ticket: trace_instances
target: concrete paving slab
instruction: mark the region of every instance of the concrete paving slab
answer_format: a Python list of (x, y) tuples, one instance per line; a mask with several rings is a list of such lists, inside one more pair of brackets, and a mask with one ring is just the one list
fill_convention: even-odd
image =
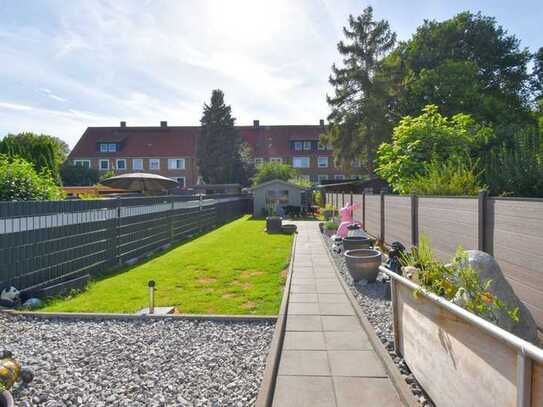
[(316, 303), (319, 301), (318, 294), (314, 293), (291, 293), (289, 298), (289, 302), (292, 303)]
[(327, 351), (290, 350), (285, 350), (282, 352), (278, 375), (310, 376), (330, 376), (330, 368), (328, 362)]
[(342, 331), (334, 332), (330, 331), (324, 333), (326, 348), (328, 350), (373, 350), (372, 346), (367, 336), (364, 332), (358, 331), (348, 332)]
[(286, 327), (286, 331), (322, 331), (322, 325), (320, 316), (316, 315), (292, 315), (287, 317)]
[(335, 392), (337, 399), (337, 407), (358, 407), (362, 406), (375, 407), (398, 407), (402, 405), (395, 389), (389, 379), (377, 378), (334, 377), (333, 380), (335, 388)]
[(323, 332), (286, 332), (283, 347), (283, 349), (288, 350), (326, 350), (325, 338)]
[(374, 351), (359, 351), (340, 350), (336, 351), (328, 351), (328, 356), (330, 364), (330, 368), (333, 376), (371, 377), (387, 377), (386, 373), (383, 366)]
[(288, 310), (288, 315), (320, 315), (319, 304), (317, 303), (289, 303)]
[(338, 303), (349, 304), (350, 306), (350, 302), (347, 297), (343, 294), (317, 294), (319, 304), (320, 303)]
[(332, 377), (291, 376), (278, 376), (274, 398), (273, 407), (336, 407)]
[(339, 303), (319, 303), (319, 307), (320, 315), (326, 315), (324, 316), (333, 315), (344, 316), (351, 315), (355, 315), (354, 311), (351, 304)]
[(322, 324), (324, 331), (349, 331), (358, 330), (362, 329), (360, 325), (358, 320), (353, 316), (321, 316)]

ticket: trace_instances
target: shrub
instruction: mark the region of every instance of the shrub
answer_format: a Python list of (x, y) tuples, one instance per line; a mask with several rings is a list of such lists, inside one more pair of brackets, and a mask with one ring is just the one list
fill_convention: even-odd
[(99, 179), (99, 174), (98, 170), (68, 163), (66, 163), (61, 166), (60, 171), (60, 175), (64, 186), (92, 186), (98, 183)]
[(454, 160), (449, 160), (444, 163), (433, 161), (425, 166), (424, 173), (418, 174), (406, 185), (406, 193), (426, 195), (447, 195), (451, 196), (456, 195), (475, 195), (484, 188), (479, 183), (479, 175), (476, 171), (476, 166), (466, 163), (459, 159)]
[(519, 315), (519, 308), (509, 308), (503, 301), (491, 294), (488, 290), (492, 283), (492, 280), (481, 281), (480, 277), (476, 270), (467, 265), (467, 253), (459, 246), (452, 263), (448, 265), (436, 260), (429, 241), (425, 236), (421, 236), (418, 247), (412, 249), (411, 253), (404, 254), (402, 258), (402, 265), (417, 267), (416, 280), (421, 287), (446, 299), (491, 322), (496, 323), (499, 310), (505, 310), (513, 320), (518, 321)]
[(335, 223), (331, 221), (329, 221), (324, 224), (324, 229), (327, 230), (336, 230), (338, 229), (338, 225)]
[(11, 158), (5, 155), (0, 155), (0, 201), (49, 200), (63, 199), (64, 195), (62, 189), (56, 184), (54, 178), (48, 170), (43, 170), (39, 173), (35, 170), (33, 165), (29, 162), (20, 158)]
[(288, 181), (296, 177), (297, 173), (295, 169), (290, 166), (286, 164), (281, 164), (277, 163), (267, 162), (262, 165), (257, 171), (256, 175), (252, 179), (254, 186), (276, 179)]
[(289, 182), (298, 186), (302, 188), (309, 189), (313, 186), (312, 185), (310, 181), (304, 178), (297, 176), (299, 177), (295, 177), (289, 180)]
[(312, 196), (313, 202), (314, 204), (320, 206), (318, 207), (323, 207), (323, 195), (321, 191), (314, 191)]
[(457, 114), (449, 118), (441, 115), (436, 105), (428, 105), (423, 110), (422, 114), (416, 117), (405, 116), (394, 129), (392, 143), (384, 143), (379, 147), (377, 161), (377, 173), (387, 181), (394, 191), (401, 193), (409, 193), (408, 185), (416, 176), (425, 172), (425, 166), (432, 161), (446, 161), (453, 158), (463, 158), (468, 157), (472, 150), (476, 150), (492, 136), (492, 129), (478, 125), (469, 115)]

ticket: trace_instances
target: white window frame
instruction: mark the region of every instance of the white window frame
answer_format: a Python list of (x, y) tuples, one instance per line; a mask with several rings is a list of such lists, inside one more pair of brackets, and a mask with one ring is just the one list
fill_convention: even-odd
[(203, 185), (205, 184), (203, 176), (199, 175), (197, 179), (197, 185)]
[[(149, 159), (149, 170), (154, 170), (152, 171), (160, 170), (160, 159), (156, 158), (153, 158)], [(154, 169), (153, 165), (156, 164), (156, 166)]]
[(254, 162), (255, 168), (261, 168), (264, 163), (264, 158), (260, 157), (256, 157), (255, 159), (254, 157)]
[[(110, 169), (110, 163), (109, 159), (100, 159), (99, 162), (99, 170), (102, 171), (109, 171)], [(102, 165), (103, 162), (107, 162), (107, 168), (103, 168)]]
[[(329, 157), (327, 156), (319, 156), (318, 159), (317, 164), (318, 162), (318, 168), (328, 168), (329, 166)], [(325, 163), (321, 163), (321, 160), (325, 160)]]
[(319, 182), (324, 180), (328, 180), (329, 178), (328, 179), (328, 174), (319, 174), (318, 176), (318, 180)]
[(174, 180), (179, 183), (179, 179), (181, 179), (183, 180), (183, 184), (182, 186), (178, 186), (178, 188), (185, 188), (186, 186), (186, 177), (184, 176), (181, 176), (177, 177), (171, 177), (172, 180)]
[(294, 150), (297, 151), (303, 151), (303, 149), (304, 143), (301, 141), (295, 141), (294, 144)]
[[(183, 158), (171, 158), (173, 159), (168, 159), (168, 169), (173, 170), (184, 170), (185, 168), (185, 159)], [(178, 162), (180, 163), (180, 166), (177, 166)]]
[[(116, 159), (116, 169), (119, 170), (123, 170), (121, 171), (127, 170), (127, 160), (125, 159)], [(119, 168), (119, 162), (124, 162), (124, 168)]]
[(341, 174), (336, 174), (335, 176), (334, 174), (334, 179), (337, 180), (345, 180), (345, 175)]
[(104, 153), (113, 152), (117, 152), (117, 144), (115, 143), (100, 143), (100, 152)]
[[(306, 156), (297, 156), (292, 158), (292, 167), (295, 168), (310, 168), (310, 157)], [(301, 166), (296, 165), (296, 160), (307, 160), (307, 165), (299, 165)]]
[(304, 141), (303, 144), (303, 150), (310, 151), (312, 149), (312, 145), (311, 141)]
[[(73, 165), (76, 166), (81, 166), (85, 168), (90, 168), (92, 167), (91, 162), (91, 160), (83, 159), (75, 159), (77, 160), (73, 160)], [(88, 165), (85, 165), (86, 164)]]
[[(143, 160), (142, 158), (135, 158), (133, 159), (132, 160), (132, 169), (135, 170), (142, 170), (144, 169), (144, 165)], [(140, 163), (140, 166), (136, 165), (136, 163)]]
[(282, 157), (270, 157), (269, 161), (272, 163), (275, 163), (282, 164)]

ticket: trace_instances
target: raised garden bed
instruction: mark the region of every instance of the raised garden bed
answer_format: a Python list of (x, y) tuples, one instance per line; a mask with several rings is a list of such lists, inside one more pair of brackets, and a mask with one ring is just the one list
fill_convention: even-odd
[(471, 405), (485, 407), (508, 406), (543, 406), (543, 350), (528, 342), (521, 339), (481, 318), (434, 294), (423, 291), (421, 287), (406, 279), (382, 268), (392, 279), (392, 299), (394, 311), (395, 345), (397, 352), (403, 356), (407, 364), (425, 390), (439, 407), (467, 406)]

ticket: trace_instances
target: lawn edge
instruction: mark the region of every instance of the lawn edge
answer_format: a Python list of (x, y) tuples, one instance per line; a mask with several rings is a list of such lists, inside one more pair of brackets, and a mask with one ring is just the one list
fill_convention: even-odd
[(339, 270), (337, 265), (332, 256), (321, 233), (321, 242), (324, 246), (328, 257), (345, 292), (351, 304), (377, 355), (382, 362), (390, 379), (398, 393), (401, 402), (407, 407), (420, 407), (420, 403), (415, 398), (404, 378), (399, 371), (387, 350), (383, 345), (376, 333), (373, 327), (369, 322), (363, 313), (358, 302), (352, 293), (350, 288), (345, 281)]
[(292, 278), (296, 244), (298, 236), (296, 232), (293, 238), (287, 279), (285, 283), (282, 299), (269, 352), (266, 361), (265, 369), (259, 390), (256, 402), (254, 407), (269, 407), (272, 405), (277, 376), (284, 338), (286, 325), (286, 320), (288, 308), (288, 302), (290, 294), (291, 278)]
[(279, 318), (274, 315), (269, 316), (263, 315), (241, 315), (219, 314), (183, 314), (161, 315), (145, 315), (118, 313), (81, 313), (59, 312), (44, 312), (5, 310), (0, 310), (1, 314), (7, 315), (12, 317), (21, 316), (45, 319), (82, 320), (98, 321), (101, 320), (145, 320), (162, 319), (185, 320), (229, 321), (236, 322), (253, 321), (274, 322)]

